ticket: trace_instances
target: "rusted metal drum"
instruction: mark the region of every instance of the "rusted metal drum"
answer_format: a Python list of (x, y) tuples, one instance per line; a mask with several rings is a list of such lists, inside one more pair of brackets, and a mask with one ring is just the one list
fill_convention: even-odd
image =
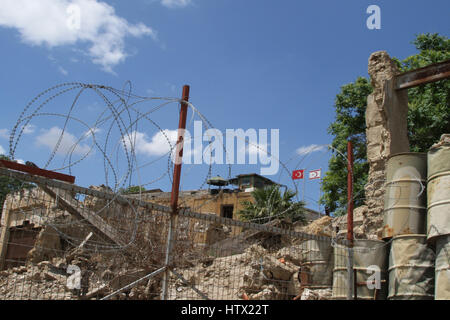
[(329, 288), (332, 286), (333, 270), (333, 250), (330, 239), (329, 241), (325, 240), (309, 240), (302, 243), (301, 262), (300, 271), (298, 275), (298, 280), (300, 281), (301, 287), (314, 289)]
[(445, 236), (441, 236), (436, 239), (436, 251), (435, 274), (435, 300), (450, 300), (450, 235)]
[(388, 239), (395, 236), (405, 234), (426, 234), (426, 195), (427, 157), (426, 153), (402, 153), (391, 156), (388, 160), (386, 166), (386, 179), (384, 205), (384, 223), (382, 235), (382, 239)]
[(450, 234), (450, 137), (448, 137), (449, 142), (444, 142), (444, 138), (440, 138), (442, 142), (435, 147), (430, 148), (428, 155), (428, 172), (427, 195), (428, 200), (427, 231), (428, 239), (431, 239), (437, 236)]
[[(387, 279), (388, 245), (384, 241), (378, 240), (354, 240), (353, 255), (353, 269), (356, 270), (356, 294), (358, 300), (381, 300), (386, 299), (387, 291)], [(348, 269), (347, 269), (349, 258), (348, 248), (342, 245), (335, 245), (334, 252), (334, 264), (333, 281), (332, 298), (338, 300), (343, 300), (347, 299), (348, 285)], [(379, 272), (379, 277), (376, 276), (375, 272)], [(373, 282), (376, 279), (380, 281), (377, 283)]]
[(426, 235), (401, 235), (393, 238), (389, 257), (389, 289), (388, 300), (430, 300), (434, 299), (434, 286), (435, 274), (434, 265), (435, 255), (432, 249), (428, 247), (426, 240)]

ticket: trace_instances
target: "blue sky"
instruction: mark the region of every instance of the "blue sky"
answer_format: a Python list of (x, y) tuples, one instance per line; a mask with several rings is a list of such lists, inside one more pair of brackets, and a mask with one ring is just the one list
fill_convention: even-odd
[[(448, 36), (450, 28), (450, 2), (445, 0), (423, 1), (406, 0), (388, 1), (363, 0), (323, 1), (142, 0), (129, 1), (71, 0), (10, 1), (0, 0), (0, 24), (1, 54), (0, 92), (2, 113), (0, 120), (0, 151), (9, 149), (8, 135), (26, 104), (38, 93), (57, 84), (76, 81), (103, 85), (121, 89), (127, 80), (131, 80), (134, 93), (144, 96), (180, 98), (183, 84), (191, 85), (191, 102), (217, 128), (224, 131), (228, 128), (280, 129), (280, 159), (289, 169), (300, 168), (325, 170), (330, 153), (324, 150), (314, 152), (304, 158), (296, 150), (313, 145), (331, 144), (332, 137), (327, 134), (327, 128), (334, 118), (333, 101), (341, 86), (367, 74), (367, 61), (372, 52), (385, 49), (392, 56), (404, 58), (417, 52), (411, 43), (417, 33), (435, 32)], [(65, 120), (56, 116), (43, 116), (33, 119), (19, 143), (15, 155), (17, 159), (32, 160), (41, 166), (45, 165), (51, 153), (52, 133), (57, 135)], [(71, 169), (78, 183), (84, 186), (106, 182), (100, 152), (95, 152)], [(73, 114), (92, 125), (105, 106), (98, 96), (86, 93), (77, 104)], [(174, 130), (178, 123), (178, 105), (173, 103), (152, 114), (152, 118), (164, 129)], [(140, 122), (138, 131), (144, 134), (142, 151), (138, 156), (143, 163), (156, 159), (158, 152), (150, 153), (152, 137), (159, 132), (146, 121)], [(184, 166), (183, 189), (195, 189), (201, 185), (207, 173), (207, 166), (194, 167)], [(133, 182), (154, 180), (167, 170), (167, 158), (140, 170), (140, 179), (133, 175)], [(61, 32), (66, 25), (67, 7), (74, 4), (80, 7), (81, 33)], [(381, 30), (369, 30), (366, 26), (367, 6), (377, 4), (381, 10)], [(46, 112), (67, 112), (75, 94), (71, 93), (60, 97), (44, 108)], [(318, 181), (306, 183), (306, 198), (309, 207), (318, 208), (314, 201), (319, 198)], [(68, 139), (81, 137), (86, 128), (72, 120), (67, 127)], [(248, 172), (259, 172), (259, 165), (233, 165), (232, 175)], [(146, 187), (170, 191), (170, 180), (167, 176)], [(269, 177), (293, 187), (287, 172)], [(57, 153), (48, 168), (59, 168), (65, 156)], [(227, 166), (213, 166), (213, 175), (227, 176)], [(123, 155), (117, 158), (118, 171), (123, 176), (126, 171)], [(140, 105), (141, 111), (157, 106), (155, 102)], [(78, 159), (89, 144), (87, 140), (79, 148)], [(105, 139), (106, 130), (98, 130), (98, 140)], [(113, 145), (119, 137), (114, 136)]]

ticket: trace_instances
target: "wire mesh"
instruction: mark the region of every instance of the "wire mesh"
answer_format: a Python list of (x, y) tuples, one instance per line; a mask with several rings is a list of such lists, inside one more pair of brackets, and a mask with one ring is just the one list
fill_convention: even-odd
[(2, 211), (0, 299), (160, 299), (163, 293), (164, 273), (167, 263), (167, 299), (299, 299), (303, 291), (308, 290), (310, 296), (314, 294), (322, 299), (331, 299), (332, 290), (333, 254), (332, 238), (298, 232), (304, 225), (275, 220), (262, 224), (244, 222), (206, 213), (196, 213), (186, 208), (173, 218), (173, 240), (170, 251), (167, 251), (171, 216), (167, 209), (149, 209), (142, 200), (136, 201), (136, 195), (118, 197), (107, 188), (85, 188), (2, 169), (1, 174), (9, 173), (8, 179), (24, 178), (27, 187), (7, 195)]

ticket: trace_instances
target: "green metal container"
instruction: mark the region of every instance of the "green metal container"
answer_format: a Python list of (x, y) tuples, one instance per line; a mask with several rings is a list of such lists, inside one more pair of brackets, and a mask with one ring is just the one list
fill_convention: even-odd
[(327, 288), (331, 288), (333, 276), (333, 249), (331, 245), (331, 238), (330, 241), (320, 240), (310, 240), (303, 242), (301, 246), (302, 250), (301, 255), (301, 265), (299, 275), (299, 279), (302, 287), (314, 289)]
[(436, 242), (436, 251), (435, 274), (435, 300), (450, 300), (450, 235), (445, 236), (437, 237)]
[[(387, 268), (388, 246), (384, 241), (378, 240), (354, 240), (353, 255), (353, 267), (356, 271), (357, 293), (357, 300), (374, 300), (376, 296), (378, 300), (386, 299), (387, 291)], [(348, 269), (347, 269), (349, 258), (348, 248), (341, 245), (335, 245), (334, 252), (334, 264), (333, 281), (332, 298), (338, 300), (343, 300), (347, 299), (348, 285)], [(380, 289), (370, 288), (367, 284), (374, 274), (373, 266), (379, 267), (380, 275)]]
[(391, 156), (388, 160), (386, 166), (386, 179), (384, 205), (384, 222), (382, 236), (383, 239), (388, 239), (398, 235), (407, 234), (426, 234), (426, 196), (427, 156), (425, 153), (399, 153)]
[(432, 249), (428, 247), (426, 240), (426, 235), (401, 235), (393, 238), (389, 257), (389, 289), (388, 300), (432, 300), (434, 297), (434, 263), (435, 255)]
[(438, 146), (431, 148), (428, 153), (428, 172), (427, 195), (428, 200), (427, 221), (427, 231), (428, 239), (432, 239), (435, 237), (450, 234), (450, 143), (443, 143)]

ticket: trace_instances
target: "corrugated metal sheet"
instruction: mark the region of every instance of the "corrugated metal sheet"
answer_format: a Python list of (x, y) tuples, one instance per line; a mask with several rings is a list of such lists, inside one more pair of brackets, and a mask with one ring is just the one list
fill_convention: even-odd
[(301, 243), (301, 266), (299, 275), (301, 284), (302, 287), (311, 288), (324, 288), (332, 286), (333, 272), (333, 252), (331, 242), (314, 240), (309, 240)]
[[(357, 298), (363, 300), (375, 300), (375, 288), (369, 289), (367, 282), (374, 272), (369, 269), (370, 266), (377, 266), (380, 270), (381, 289), (377, 292), (377, 299), (381, 300), (386, 298), (387, 290), (387, 258), (388, 246), (384, 241), (376, 240), (354, 240), (353, 254), (354, 264), (354, 269), (356, 269), (356, 281), (359, 285), (357, 287)], [(348, 248), (336, 244), (334, 252), (334, 264), (335, 264), (333, 276), (333, 299), (347, 299), (348, 277), (347, 265), (348, 263)]]
[(408, 234), (426, 234), (426, 194), (425, 190), (427, 171), (427, 155), (424, 153), (402, 153), (391, 156), (388, 160), (386, 166), (386, 179), (387, 179), (384, 203), (384, 224), (382, 238), (387, 239), (397, 235)]
[(389, 258), (389, 292), (388, 299), (397, 300), (432, 300), (434, 297), (434, 263), (435, 255), (432, 249), (427, 246), (426, 239), (426, 235), (402, 235), (393, 238)]
[(428, 153), (428, 164), (429, 168), (428, 173), (428, 183), (427, 187), (428, 209), (427, 230), (428, 238), (430, 239), (437, 236), (450, 234), (450, 144), (443, 144), (438, 147), (430, 149)]
[(436, 251), (435, 274), (435, 300), (450, 300), (450, 235), (445, 236), (437, 237), (436, 246)]

